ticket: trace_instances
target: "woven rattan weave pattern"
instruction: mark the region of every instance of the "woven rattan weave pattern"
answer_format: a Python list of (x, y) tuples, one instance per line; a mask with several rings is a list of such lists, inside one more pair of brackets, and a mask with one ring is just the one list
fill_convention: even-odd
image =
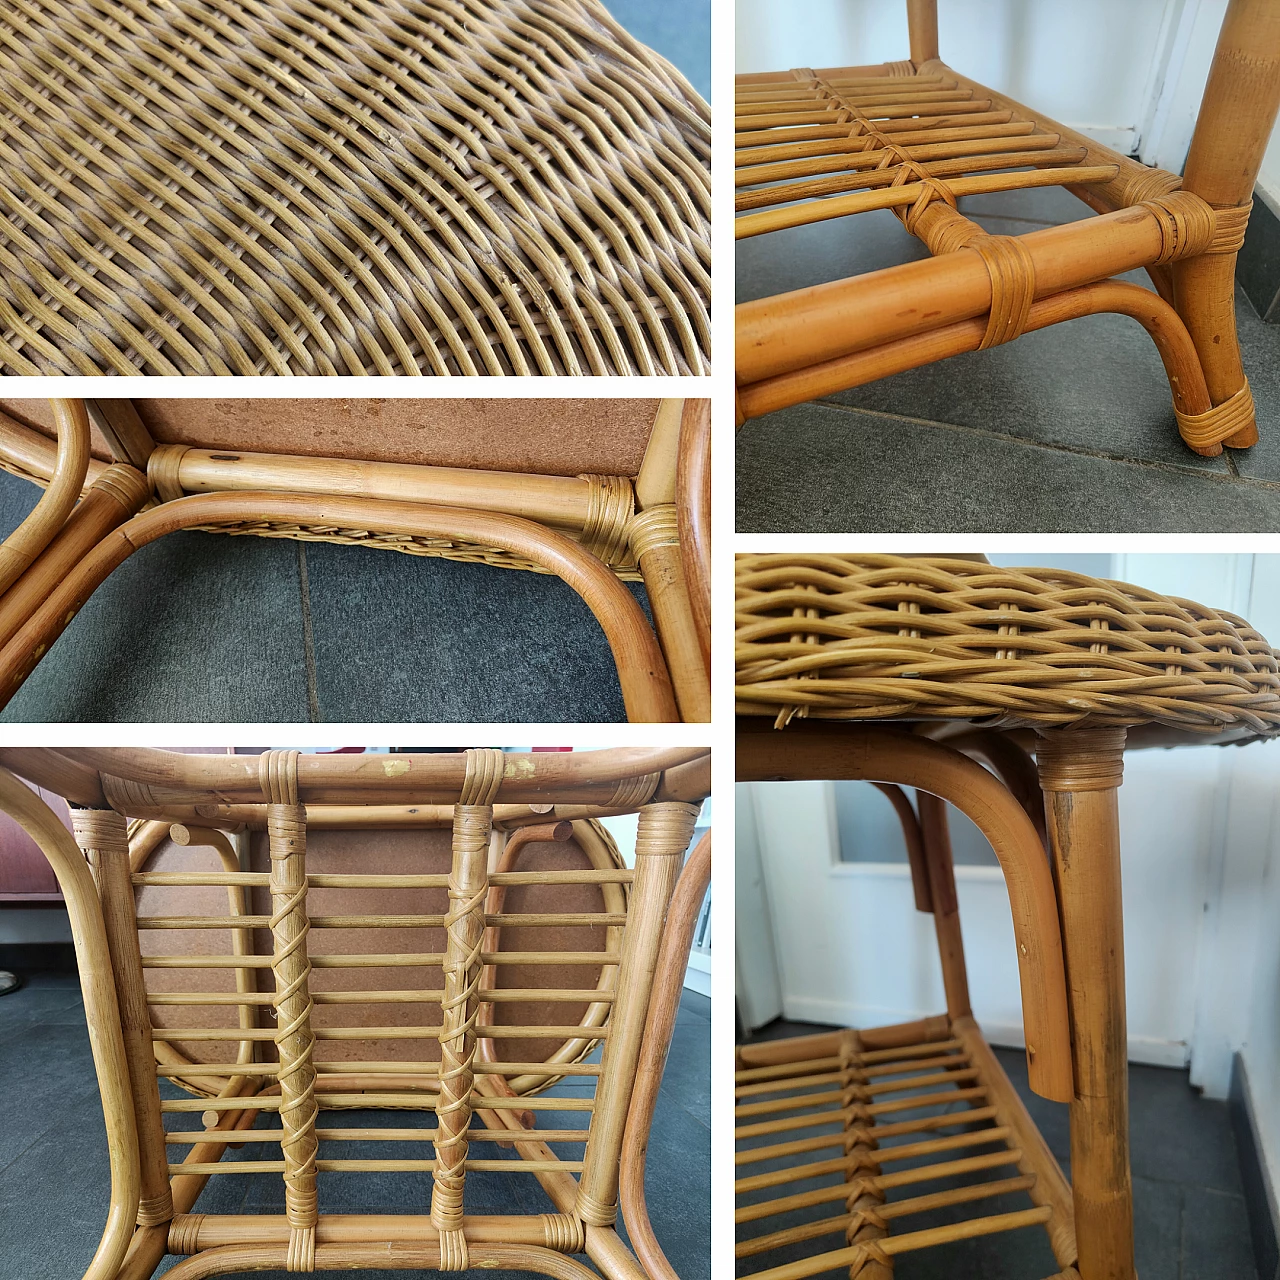
[(1280, 733), (1280, 673), (1276, 654), (1263, 637), (1236, 616), (1125, 584), (1052, 569), (1007, 569), (961, 560), (870, 555), (750, 555), (737, 558), (736, 697), (739, 714), (776, 716), (780, 726), (796, 716), (829, 719), (973, 720), (1000, 727), (1157, 724), (1208, 735), (1234, 729), (1251, 736)]
[(685, 374), (706, 372), (709, 343), (709, 115), (706, 105), (671, 66), (623, 32), (596, 0), (12, 0), (0, 14), (0, 153), (5, 168), (0, 225), (0, 370), (24, 374)]

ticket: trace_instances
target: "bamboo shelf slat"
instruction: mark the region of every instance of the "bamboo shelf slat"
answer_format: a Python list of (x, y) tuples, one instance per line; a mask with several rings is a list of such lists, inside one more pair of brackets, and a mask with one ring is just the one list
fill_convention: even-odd
[[(826, 1132), (785, 1145), (774, 1144), (753, 1125), (738, 1129), (738, 1166), (769, 1164), (767, 1171), (740, 1176), (736, 1182), (739, 1274), (794, 1280), (840, 1267), (870, 1280), (904, 1253), (941, 1244), (1049, 1223), (1054, 1209), (1028, 1200), (1042, 1172), (1030, 1168), (1014, 1127), (996, 1120), (995, 1109), (980, 1104), (1000, 1088), (1001, 1068), (989, 1054), (976, 1069), (973, 1052), (956, 1039), (886, 1051), (863, 1051), (858, 1033), (848, 1032), (833, 1074), (829, 1059), (807, 1059), (802, 1042), (796, 1042), (795, 1060), (762, 1068), (740, 1067), (736, 1087), (775, 1095), (761, 1107), (804, 1111), (793, 1127)], [(886, 1088), (911, 1093), (900, 1110), (918, 1112), (908, 1120), (880, 1123), (883, 1112), (868, 1100)], [(937, 1060), (953, 1062), (952, 1080), (980, 1080), (980, 1089), (934, 1090)], [(840, 1154), (816, 1162), (810, 1156), (825, 1147)], [(822, 1087), (834, 1073), (843, 1087), (834, 1093)], [(930, 1182), (946, 1182), (945, 1190), (928, 1190)], [(788, 1051), (786, 1041), (771, 1046), (778, 1054)], [(828, 1205), (843, 1204), (844, 1212), (831, 1215)], [(993, 1150), (966, 1155), (979, 1146)]]
[[(742, 239), (889, 208), (933, 255), (932, 262), (820, 284), (737, 306), (738, 422), (973, 348), (922, 341), (905, 365), (890, 347), (903, 338), (931, 336), (964, 319), (985, 317), (977, 347), (1012, 341), (1029, 329), (1028, 306), (1135, 268), (1147, 268), (1179, 337), (1194, 353), (1197, 380), (1206, 386), (1205, 402), (1192, 410), (1180, 401), (1178, 377), (1169, 369), (1177, 427), (1188, 448), (1207, 457), (1257, 442), (1256, 415), (1240, 358), (1232, 311), (1234, 264), (1248, 223), (1253, 186), (1280, 103), (1280, 14), (1263, 0), (1232, 0), (1223, 23), (1184, 179), (1140, 164), (949, 68), (938, 56), (936, 0), (908, 0), (913, 61), (873, 68), (804, 69), (738, 77), (735, 123), (736, 238)], [(967, 196), (1060, 185), (1100, 215), (1058, 228), (1074, 268), (1068, 281), (1036, 249), (1039, 237), (989, 234), (957, 205)], [(1041, 324), (1072, 318), (1060, 310), (1041, 313)], [(840, 362), (856, 352), (866, 354), (860, 363)]]

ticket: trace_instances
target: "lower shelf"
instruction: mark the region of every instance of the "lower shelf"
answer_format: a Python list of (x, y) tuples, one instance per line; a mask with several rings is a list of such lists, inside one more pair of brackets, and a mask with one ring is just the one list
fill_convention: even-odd
[(939, 1018), (877, 1030), (841, 1031), (738, 1048), (736, 1079), (738, 1274), (762, 1280), (797, 1280), (841, 1270), (855, 1280), (888, 1280), (896, 1258), (926, 1248), (1038, 1227), (1046, 1229), (1060, 1280), (1078, 1280), (1070, 1189), (1055, 1159), (972, 1019)]

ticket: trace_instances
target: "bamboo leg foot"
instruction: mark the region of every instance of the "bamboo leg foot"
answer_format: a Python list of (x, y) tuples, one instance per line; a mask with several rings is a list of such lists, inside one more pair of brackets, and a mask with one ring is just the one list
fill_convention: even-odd
[(1122, 777), (1123, 729), (1046, 731), (1036, 755), (1046, 799), (1048, 825), (1061, 913), (1075, 1072), (1075, 1096), (1071, 1104), (1072, 1187), (1080, 1280), (1134, 1280), (1132, 1187), (1129, 1158), (1126, 1023), (1120, 864), (1116, 793)]

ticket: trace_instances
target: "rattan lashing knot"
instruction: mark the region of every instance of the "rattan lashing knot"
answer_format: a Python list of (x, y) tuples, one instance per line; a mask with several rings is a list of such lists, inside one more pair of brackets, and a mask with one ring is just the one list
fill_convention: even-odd
[(149, 456), (147, 462), (147, 477), (151, 487), (162, 502), (174, 501), (184, 496), (179, 479), (179, 471), (182, 458), (189, 450), (191, 446), (179, 444), (157, 444)]
[(1200, 255), (1209, 249), (1215, 234), (1215, 211), (1202, 198), (1186, 191), (1179, 190), (1142, 202), (1141, 206), (1156, 216), (1161, 236), (1161, 249), (1155, 265), (1162, 265), (1171, 261)]
[(465, 776), (458, 803), (463, 806), (489, 806), (493, 804), (503, 781), (504, 767), (504, 755), (500, 749), (468, 749), (465, 754)]
[(660, 774), (654, 773), (621, 780), (608, 804), (608, 808), (631, 809), (646, 803), (656, 790), (661, 778)]
[(460, 1228), (441, 1231), (439, 1235), (440, 1271), (464, 1271), (470, 1268), (468, 1249), (464, 1231)]
[(582, 545), (610, 567), (625, 567), (633, 563), (629, 554), (629, 528), (635, 508), (634, 488), (630, 479), (622, 476), (585, 474), (577, 477), (588, 483), (588, 504), (582, 530)]
[(617, 1220), (617, 1202), (606, 1203), (594, 1197), (579, 1185), (576, 1203), (576, 1214), (586, 1225), (599, 1226), (612, 1226)]
[(91, 863), (96, 863), (98, 854), (105, 852), (128, 859), (128, 830), (125, 818), (113, 809), (73, 809), (71, 811), (73, 831), (77, 845), (88, 857)]
[(139, 1227), (151, 1227), (163, 1225), (171, 1221), (174, 1215), (172, 1198), (170, 1190), (167, 1185), (163, 1191), (153, 1196), (140, 1199), (135, 1223)]
[(629, 526), (630, 543), (633, 554), (638, 562), (655, 549), (666, 546), (677, 546), (679, 542), (677, 512), (673, 504), (661, 504), (649, 508), (633, 517)]
[(583, 1221), (576, 1216), (567, 1214), (544, 1214), (539, 1216), (543, 1226), (545, 1247), (562, 1253), (573, 1254), (584, 1252), (585, 1247), (585, 1233)]
[(1214, 228), (1212, 241), (1205, 252), (1219, 254), (1236, 253), (1243, 246), (1253, 205), (1251, 200), (1240, 206), (1219, 207), (1213, 208)]
[(302, 1227), (294, 1226), (291, 1230), (287, 1247), (286, 1268), (287, 1272), (313, 1272), (315, 1268), (315, 1226)]
[(854, 1238), (858, 1232), (868, 1227), (888, 1232), (888, 1223), (874, 1207), (864, 1206), (856, 1210), (850, 1210), (851, 1217), (846, 1227), (846, 1238), (851, 1245), (857, 1243)]
[(262, 792), (270, 805), (298, 806), (298, 759), (301, 753), (296, 750), (271, 750), (263, 753), (259, 758), (259, 780)]
[(178, 1256), (194, 1255), (198, 1250), (199, 1232), (205, 1220), (205, 1214), (180, 1214), (173, 1217), (169, 1229), (167, 1243), (168, 1252)]
[(637, 860), (647, 856), (682, 857), (689, 845), (700, 809), (699, 806), (673, 801), (648, 803), (639, 810), (640, 818), (637, 831), (635, 848)]
[(1199, 449), (1210, 448), (1230, 440), (1241, 432), (1252, 428), (1256, 422), (1256, 410), (1247, 379), (1243, 386), (1231, 397), (1201, 414), (1186, 414), (1173, 407), (1180, 434), (1189, 446)]
[(105, 469), (90, 488), (109, 494), (130, 514), (136, 512), (146, 501), (151, 490), (146, 476), (136, 468), (126, 463), (113, 463)]
[(1019, 236), (974, 236), (966, 246), (981, 257), (990, 279), (992, 296), (986, 329), (979, 348), (984, 349), (1016, 339), (1026, 330), (1035, 293), (1035, 269), (1030, 253)]
[(1120, 787), (1123, 777), (1123, 755), (1127, 730), (1123, 728), (1088, 728), (1047, 729), (1042, 731), (1036, 745), (1036, 758), (1042, 790), (1056, 792), (1104, 791)]

